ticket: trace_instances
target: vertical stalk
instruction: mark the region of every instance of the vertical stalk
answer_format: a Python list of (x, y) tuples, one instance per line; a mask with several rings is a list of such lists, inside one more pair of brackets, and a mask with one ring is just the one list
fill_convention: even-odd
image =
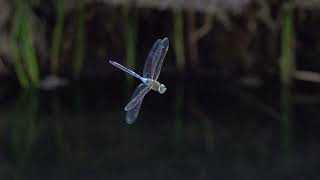
[(293, 4), (292, 0), (289, 0), (284, 3), (283, 8), (283, 12), (282, 19), (283, 17), (281, 36), (281, 46), (280, 69), (280, 73), (282, 84), (281, 100), (282, 116), (281, 122), (282, 124), (282, 130), (283, 138), (281, 143), (283, 147), (284, 154), (288, 159), (290, 155), (290, 138), (289, 140), (290, 135), (291, 125), (290, 120), (292, 119), (291, 114), (292, 114), (292, 110), (290, 98), (290, 87), (292, 83), (292, 76), (295, 70), (294, 53), (295, 53), (294, 48), (294, 26), (293, 17), (294, 19), (293, 10)]
[(16, 37), (16, 35), (11, 35), (13, 36), (11, 42), (11, 46), (13, 51), (14, 57), (14, 66), (16, 73), (17, 78), (21, 87), (26, 88), (30, 86), (30, 84), (26, 73), (24, 69), (22, 60), (21, 53), (19, 50), (18, 45), (15, 39)]
[[(137, 14), (137, 9), (133, 7), (133, 8), (128, 7), (124, 7), (125, 12), (125, 19), (126, 25), (125, 23), (126, 28), (124, 29), (128, 30), (126, 32), (126, 60), (125, 65), (130, 68), (134, 70), (135, 70), (136, 64), (136, 54), (137, 48), (136, 50), (137, 32), (137, 25), (138, 21)], [(133, 83), (132, 82), (132, 78), (128, 76), (127, 75), (129, 84)]]
[(11, 34), (11, 47), (13, 52), (14, 58), (14, 65), (18, 81), (23, 88), (27, 88), (29, 85), (29, 81), (27, 77), (27, 75), (24, 69), (22, 60), (21, 53), (19, 50), (18, 45), (18, 41), (20, 34), (20, 28), (22, 25), (22, 19), (21, 21), (22, 16), (22, 12), (21, 5), (20, 1), (16, 1), (15, 4), (16, 11), (13, 19), (13, 26)]
[(31, 84), (32, 87), (37, 87), (39, 83), (39, 72), (36, 55), (35, 49), (32, 44), (32, 42), (29, 25), (28, 20), (26, 20), (26, 25), (24, 26), (22, 26), (22, 50), (23, 57), (24, 57), (27, 70)]
[(195, 12), (189, 11), (191, 12), (187, 12), (187, 32), (188, 40), (187, 44), (188, 50), (188, 57), (190, 64), (191, 67), (193, 67), (197, 65), (198, 63), (198, 52), (197, 39), (196, 39), (194, 34), (197, 34), (195, 33), (197, 30), (196, 21), (196, 17)]
[(177, 11), (174, 15), (174, 51), (175, 49), (177, 67), (179, 71), (179, 72), (183, 72), (185, 69), (185, 57), (184, 46), (184, 42), (183, 23), (183, 14), (181, 11)]
[(59, 58), (61, 47), (61, 41), (63, 28), (64, 16), (64, 4), (63, 0), (57, 0), (55, 1), (56, 15), (56, 20), (55, 25), (53, 31), (52, 43), (51, 48), (51, 58), (50, 56), (51, 62), (50, 66), (51, 72), (51, 73), (56, 74), (58, 73), (59, 63)]
[(85, 50), (84, 42), (85, 44), (85, 26), (84, 28), (85, 23), (84, 6), (84, 2), (83, 0), (79, 0), (79, 9), (78, 7), (79, 12), (77, 17), (76, 18), (76, 28), (75, 51), (75, 57), (74, 66), (73, 77), (77, 79), (79, 78), (81, 71), (84, 59), (85, 54), (84, 50)]
[(28, 2), (20, 0), (15, 0), (15, 11), (13, 23), (13, 30), (11, 34), (11, 42), (13, 51), (15, 55), (15, 68), (20, 85), (25, 88), (30, 87), (34, 87), (38, 86), (39, 80), (39, 72), (35, 49), (32, 43), (32, 36), (29, 17), (30, 10)]
[(281, 54), (279, 64), (280, 62), (280, 75), (282, 83), (288, 84), (289, 85), (291, 84), (293, 71), (295, 70), (294, 55), (295, 51), (294, 50), (294, 36), (293, 7), (292, 2), (289, 0), (284, 5), (282, 19), (281, 41)]

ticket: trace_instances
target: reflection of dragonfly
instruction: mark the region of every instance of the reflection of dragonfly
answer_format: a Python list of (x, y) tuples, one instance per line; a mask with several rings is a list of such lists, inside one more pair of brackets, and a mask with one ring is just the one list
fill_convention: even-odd
[(163, 61), (167, 52), (169, 45), (169, 41), (167, 37), (163, 39), (158, 39), (153, 45), (148, 55), (144, 66), (143, 73), (143, 77), (142, 77), (133, 71), (114, 61), (109, 61), (111, 64), (128, 73), (142, 81), (142, 82), (135, 90), (131, 98), (130, 102), (126, 105), (125, 110), (127, 112), (126, 116), (126, 120), (128, 124), (132, 124), (138, 116), (144, 96), (151, 90), (157, 91), (161, 94), (165, 93), (166, 89), (165, 85), (158, 82), (157, 80), (160, 74), (161, 69)]

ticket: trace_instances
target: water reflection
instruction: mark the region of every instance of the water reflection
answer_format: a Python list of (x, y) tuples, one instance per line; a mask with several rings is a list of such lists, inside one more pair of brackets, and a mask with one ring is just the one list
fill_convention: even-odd
[(180, 146), (181, 148), (184, 141), (184, 136), (183, 138), (184, 130), (184, 123), (187, 123), (183, 121), (185, 119), (184, 112), (185, 97), (185, 93), (183, 85), (179, 84), (176, 84), (175, 93), (175, 101), (174, 105), (172, 109), (175, 110), (171, 113), (175, 115), (173, 123), (173, 134), (174, 138), (173, 138), (175, 146), (176, 146), (177, 150), (178, 150)]
[(10, 133), (11, 141), (10, 139), (11, 148), (10, 152), (12, 153), (12, 158), (14, 162), (16, 171), (15, 176), (19, 179), (21, 179), (17, 177), (28, 175), (30, 172), (31, 168), (30, 164), (32, 159), (32, 148), (36, 139), (37, 135), (37, 131), (35, 123), (38, 115), (38, 92), (34, 90), (26, 90), (22, 91), (15, 104), (11, 113), (10, 124)]
[(291, 86), (287, 85), (288, 84), (284, 84), (282, 85), (281, 98), (281, 113), (282, 111), (281, 118), (281, 123), (282, 129), (281, 127), (282, 141), (282, 146), (284, 158), (290, 159), (290, 158), (292, 151), (290, 145), (291, 147), (292, 125), (293, 119), (291, 91)]
[[(122, 96), (105, 97), (105, 88), (90, 86), (96, 93), (77, 87), (51, 92), (44, 92), (26, 91), (21, 93), (15, 104), (10, 106), (9, 130), (1, 137), (1, 156), (0, 177), (15, 177), (14, 179), (95, 179), (115, 178), (120, 179), (148, 179), (156, 177), (160, 179), (174, 179), (178, 178), (192, 179), (196, 178), (203, 179), (221, 178), (240, 179), (299, 179), (303, 177), (308, 179), (318, 177), (316, 169), (320, 159), (317, 154), (320, 149), (316, 141), (305, 141), (301, 144), (297, 143), (297, 135), (292, 130), (292, 110), (289, 90), (282, 93), (288, 93), (286, 98), (282, 100), (284, 109), (281, 114), (281, 120), (268, 116), (264, 110), (259, 111), (255, 103), (246, 103), (240, 98), (234, 96), (234, 88), (223, 87), (205, 88), (201, 90), (186, 88), (184, 84), (169, 83), (170, 90), (166, 96), (159, 97), (151, 94), (146, 100), (146, 105), (140, 116), (139, 122), (129, 127), (123, 120), (124, 116), (120, 107), (126, 103), (125, 91)], [(314, 136), (318, 136), (317, 129), (308, 128), (307, 131)], [(305, 139), (310, 138), (307, 133), (299, 133), (299, 139)], [(155, 107), (147, 106), (152, 103)], [(116, 105), (112, 102), (121, 102)]]

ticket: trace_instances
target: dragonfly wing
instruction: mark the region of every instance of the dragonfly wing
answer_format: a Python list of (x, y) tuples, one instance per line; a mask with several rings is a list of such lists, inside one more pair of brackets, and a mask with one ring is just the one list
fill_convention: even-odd
[(160, 44), (159, 47), (161, 47), (162, 50), (159, 56), (160, 56), (156, 63), (155, 62), (155, 66), (153, 70), (154, 70), (153, 77), (152, 79), (157, 80), (160, 74), (162, 65), (163, 63), (163, 61), (165, 57), (169, 47), (169, 42), (168, 38), (163, 38), (165, 39), (162, 39)]
[(161, 55), (164, 49), (163, 48), (162, 41), (163, 41), (162, 39), (159, 43), (159, 45), (158, 45), (156, 50), (152, 58), (151, 74), (151, 77), (149, 78), (154, 79), (154, 75), (159, 59), (160, 61)]
[(142, 99), (136, 106), (131, 109), (132, 110), (127, 111), (126, 116), (126, 122), (129, 124), (135, 123), (134, 122), (137, 118), (143, 101)]
[(153, 45), (151, 49), (150, 50), (145, 63), (143, 71), (143, 77), (148, 78), (152, 78), (151, 69), (152, 71), (153, 63), (153, 58), (156, 51), (161, 41), (161, 39), (158, 39)]
[(146, 85), (142, 83), (135, 89), (135, 90), (131, 98), (130, 102), (126, 105), (125, 110), (125, 111), (129, 111), (135, 107), (142, 101), (144, 97), (151, 89)]

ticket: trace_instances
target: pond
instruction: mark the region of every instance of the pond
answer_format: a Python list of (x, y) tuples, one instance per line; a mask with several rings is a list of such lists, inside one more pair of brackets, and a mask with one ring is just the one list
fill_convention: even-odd
[(146, 96), (139, 117), (133, 125), (126, 124), (123, 110), (137, 82), (127, 83), (123, 76), (104, 79), (84, 80), (80, 83), (74, 83), (54, 91), (18, 91), (11, 87), (2, 92), (1, 109), (1, 122), (0, 179), (158, 179), (318, 179), (320, 174), (317, 170), (320, 164), (319, 121), (319, 103), (302, 103), (296, 99), (297, 88), (281, 93), (279, 85), (266, 81), (261, 87), (249, 88), (227, 80), (199, 77), (181, 79), (165, 76), (160, 78), (166, 85), (168, 89), (164, 95), (152, 92)]

